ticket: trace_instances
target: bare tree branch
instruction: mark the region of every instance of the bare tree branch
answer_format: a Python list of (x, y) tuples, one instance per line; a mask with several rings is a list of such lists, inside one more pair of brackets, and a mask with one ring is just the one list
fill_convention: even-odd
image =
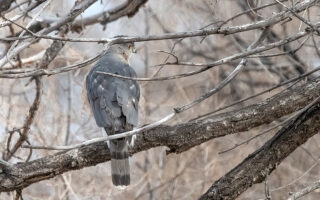
[[(73, 178), (78, 177), (80, 173), (66, 175), (67, 172), (109, 161), (111, 156), (105, 141), (137, 134), (135, 145), (129, 149), (131, 155), (160, 146), (168, 148), (167, 153), (181, 153), (215, 138), (246, 131), (255, 132), (242, 142), (238, 139), (234, 142), (236, 148), (281, 125), (280, 131), (258, 149), (251, 150), (252, 154), (243, 160), (238, 160), (239, 165), (213, 183), (201, 199), (235, 199), (250, 187), (265, 180), (281, 162), (297, 148), (318, 132), (320, 125), (320, 78), (312, 74), (320, 69), (309, 66), (310, 56), (319, 54), (318, 47), (319, 23), (314, 14), (318, 11), (319, 0), (306, 0), (298, 1), (276, 0), (267, 3), (262, 1), (242, 0), (228, 5), (232, 11), (242, 8), (242, 13), (229, 12), (216, 15), (220, 6), (227, 6), (225, 3), (191, 2), (163, 4), (169, 7), (178, 5), (182, 15), (191, 10), (190, 17), (195, 14), (207, 24), (189, 24), (194, 28), (168, 27), (172, 24), (180, 24), (182, 17), (171, 19), (171, 15), (159, 17), (160, 12), (152, 6), (160, 4), (150, 1), (146, 15), (147, 21), (140, 20), (132, 29), (129, 22), (128, 30), (138, 34), (146, 23), (146, 35), (98, 38), (82, 37), (96, 32), (96, 30), (83, 31), (87, 26), (100, 23), (105, 30), (108, 23), (124, 17), (133, 17), (148, 0), (129, 0), (117, 2), (113, 5), (101, 2), (101, 6), (107, 8), (90, 15), (80, 15), (98, 0), (88, 0), (76, 1), (70, 11), (62, 15), (57, 4), (50, 6), (51, 0), (22, 0), (20, 1), (5, 1), (0, 7), (1, 17), (5, 20), (0, 23), (0, 27), (4, 27), (4, 35), (0, 40), (5, 46), (0, 59), (0, 78), (16, 79), (18, 80), (2, 80), (4, 91), (0, 92), (6, 101), (0, 103), (0, 107), (4, 106), (4, 115), (0, 113), (8, 137), (0, 146), (3, 150), (3, 159), (0, 159), (0, 194), (16, 190), (15, 199), (23, 199), (22, 190), (34, 183), (61, 175), (61, 182), (64, 186), (57, 184), (62, 198), (72, 195), (75, 199), (79, 195), (71, 182)], [(153, 41), (147, 44), (141, 43), (137, 47), (144, 49), (146, 62), (154, 65), (145, 64), (145, 72), (154, 66), (161, 66), (152, 77), (140, 78), (132, 78), (105, 73), (108, 76), (147, 82), (141, 85), (142, 94), (158, 91), (158, 86), (165, 88), (168, 98), (149, 100), (153, 95), (142, 95), (141, 102), (146, 110), (140, 109), (143, 118), (141, 123), (148, 123), (155, 120), (150, 117), (160, 117), (157, 111), (166, 102), (166, 107), (160, 114), (166, 116), (160, 120), (137, 129), (112, 136), (100, 137), (91, 127), (93, 121), (82, 119), (77, 101), (71, 102), (71, 97), (80, 93), (81, 86), (86, 70), (78, 70), (94, 62), (104, 55), (110, 44)], [(203, 178), (198, 178), (186, 186), (177, 183), (188, 176), (184, 172), (194, 158), (178, 158), (174, 160), (177, 170), (169, 170), (164, 173), (175, 171), (172, 179), (164, 179), (154, 184), (149, 168), (159, 167), (160, 171), (166, 164), (152, 162), (147, 156), (144, 164), (137, 163), (145, 175), (141, 179), (141, 187), (136, 194), (137, 198), (149, 193), (150, 199), (164, 190), (163, 186), (168, 185), (169, 189), (168, 199), (186, 197), (188, 193), (173, 195), (176, 191), (200, 182), (202, 186), (196, 195), (200, 196), (206, 184), (212, 179), (210, 169), (214, 160), (210, 161), (210, 151), (208, 145), (201, 145), (197, 154), (206, 153), (200, 162), (206, 163), (203, 169)], [(35, 120), (40, 101), (41, 91), (40, 80), (46, 76), (72, 71), (77, 69), (76, 73), (70, 73), (67, 80), (65, 75), (46, 78), (46, 98), (58, 100), (44, 112), (40, 112), (42, 119)], [(274, 91), (275, 95), (266, 100), (235, 110), (216, 115), (212, 114), (277, 88), (288, 83), (293, 83), (282, 90)], [(104, 43), (105, 49), (93, 57), (75, 64), (73, 56), (79, 56), (79, 46), (95, 46), (85, 42)], [(27, 77), (36, 82), (35, 98), (27, 114), (21, 112), (20, 107), (28, 100), (29, 90), (20, 92), (23, 88), (16, 85), (26, 81), (17, 79)], [(301, 190), (291, 194), (290, 199), (299, 198), (319, 187), (318, 181)], [(270, 200), (272, 192), (292, 185), (310, 170), (306, 170), (302, 176), (290, 183), (270, 191), (266, 180), (265, 184), (265, 198)], [(66, 43), (68, 56), (61, 55), (53, 64), (58, 65), (48, 69), (49, 64), (53, 61)], [(192, 118), (184, 112), (189, 109), (190, 113), (198, 115), (202, 112), (214, 111), (188, 122), (182, 120)], [(42, 157), (36, 159), (31, 156), (35, 149), (57, 150), (59, 152), (39, 151)], [(170, 126), (162, 124), (175, 116), (181, 122)], [(163, 52), (169, 55), (159, 55), (151, 62), (147, 62), (153, 52)], [(167, 65), (179, 66), (170, 68), (167, 74), (157, 75)], [(172, 91), (178, 91), (177, 96), (185, 102), (180, 104), (177, 99), (171, 99)], [(41, 19), (37, 17), (48, 15), (44, 11), (48, 11), (58, 17)], [(264, 125), (268, 126), (259, 133), (252, 129)], [(48, 118), (54, 123), (49, 127), (42, 121)], [(12, 159), (12, 163), (8, 162), (11, 157), (26, 162), (20, 163)], [(166, 43), (169, 50), (157, 49)], [(275, 126), (268, 125), (280, 119), (283, 120)], [(208, 100), (207, 104), (196, 107), (201, 101)], [(156, 47), (156, 51), (150, 52), (148, 45)], [(227, 67), (216, 69), (211, 68), (225, 64)], [(218, 92), (217, 99), (207, 99)], [(19, 148), (30, 151), (29, 157)], [(246, 98), (242, 93), (255, 94)], [(158, 83), (150, 81), (174, 80)], [(162, 56), (167, 57), (164, 62), (160, 62)], [(215, 147), (214, 152), (219, 152), (220, 147)], [(70, 83), (71, 74), (75, 76)], [(278, 84), (266, 90), (268, 86)], [(24, 95), (25, 101), (18, 95)], [(158, 159), (163, 159), (162, 152)], [(149, 24), (149, 20), (157, 22)], [(66, 133), (58, 134), (67, 129)], [(163, 179), (161, 171), (159, 178)], [(10, 87), (5, 86), (7, 81)]]
[(110, 10), (104, 12), (98, 13), (92, 16), (85, 18), (81, 20), (76, 20), (72, 25), (72, 29), (74, 29), (81, 26), (81, 27), (94, 24), (96, 23), (100, 23), (104, 25), (108, 23), (112, 22), (122, 17), (126, 16), (131, 17), (135, 15), (138, 11), (147, 1), (148, 0), (127, 0), (122, 4)]
[(19, 138), (15, 144), (10, 151), (3, 155), (3, 159), (7, 161), (8, 160), (12, 157), (15, 153), (27, 139), (27, 136), (30, 130), (30, 127), (32, 123), (34, 120), (36, 113), (38, 110), (40, 102), (41, 92), (42, 88), (40, 79), (39, 77), (35, 77), (34, 80), (35, 80), (36, 88), (36, 93), (34, 101), (32, 105), (29, 110), (29, 113), (22, 128), (22, 132)]
[[(85, 0), (78, 3), (73, 7), (68, 15), (54, 23), (53, 25), (41, 31), (39, 31), (39, 34), (43, 34), (44, 35), (48, 34), (57, 29), (69, 23), (70, 23), (79, 15), (91, 5), (97, 1), (95, 0)], [(30, 45), (38, 41), (40, 39), (38, 38), (31, 38), (24, 41), (19, 45), (13, 49), (11, 54), (6, 57), (8, 58), (4, 58), (0, 60), (0, 66), (2, 66), (9, 60), (14, 56)]]
[(295, 200), (300, 198), (317, 189), (320, 188), (320, 180), (317, 181), (300, 190), (291, 195), (288, 199), (289, 200)]
[[(136, 37), (120, 37), (112, 39), (106, 38), (107, 39), (87, 38), (69, 38), (49, 36), (45, 35), (56, 29), (57, 25), (52, 28), (52, 26), (36, 34), (34, 33), (31, 37), (29, 36), (18, 38), (15, 37), (11, 39), (9, 37), (2, 40), (6, 40), (29, 39), (34, 37), (37, 38), (42, 38), (46, 39), (59, 40), (73, 42), (92, 42), (107, 43), (114, 40), (115, 43), (125, 43), (146, 41), (150, 41), (172, 39), (177, 39), (190, 37), (205, 36), (215, 34), (229, 35), (231, 34), (253, 30), (262, 28), (276, 24), (290, 17), (292, 12), (288, 11), (282, 11), (269, 18), (259, 21), (242, 25), (226, 27), (225, 28), (217, 27), (212, 28), (176, 33), (170, 33), (159, 35), (152, 35)], [(314, 5), (317, 0), (311, 1), (304, 1), (295, 7), (295, 12), (301, 12), (313, 5)], [(63, 20), (57, 24), (64, 23), (67, 19)]]
[[(237, 111), (228, 112), (204, 119), (200, 121), (184, 123), (173, 126), (167, 126), (163, 125), (149, 130), (137, 135), (137, 139), (134, 147), (130, 149), (131, 154), (143, 151), (154, 147), (163, 146), (167, 146), (169, 149), (168, 153), (180, 153), (186, 151), (191, 148), (214, 138), (249, 130), (260, 125), (267, 124), (281, 117), (301, 109), (309, 104), (320, 95), (320, 79), (319, 79), (296, 88), (290, 91), (286, 91), (258, 104), (254, 104), (243, 108)], [(14, 190), (23, 188), (33, 183), (53, 177), (71, 170), (79, 169), (90, 166), (110, 160), (110, 153), (105, 142), (99, 142), (68, 151), (63, 151), (50, 156), (45, 157), (25, 163), (18, 163), (11, 166), (2, 166), (2, 173), (0, 173), (0, 192)], [(298, 138), (305, 137), (304, 141), (313, 134), (319, 123), (315, 123), (312, 119), (311, 122), (303, 126), (305, 131), (299, 136), (294, 136)], [(284, 153), (281, 158), (288, 155), (288, 151)], [(261, 168), (269, 166), (266, 162)], [(302, 133), (298, 131), (294, 134)], [(291, 152), (294, 149), (290, 148)], [(256, 173), (261, 172), (262, 169)]]
[[(208, 70), (215, 66), (221, 65), (241, 58), (245, 58), (246, 56), (258, 53), (269, 50), (273, 48), (281, 46), (285, 44), (299, 39), (309, 34), (309, 31), (302, 31), (291, 37), (272, 43), (261, 46), (256, 48), (250, 49), (242, 53), (235, 54), (216, 61), (212, 63), (201, 64), (206, 67), (200, 69), (182, 74), (174, 75), (174, 76), (150, 78), (131, 78), (109, 73), (101, 72), (100, 73), (120, 78), (133, 80), (144, 81), (158, 81), (174, 79), (189, 76), (195, 75)], [(4, 70), (0, 70), (0, 78), (22, 78), (34, 76), (52, 75), (73, 70), (78, 69), (87, 65), (95, 61), (103, 55), (104, 51), (93, 58), (89, 59), (78, 64), (74, 64), (69, 66), (61, 67), (52, 70), (34, 69), (24, 69)], [(147, 41), (154, 36), (144, 36), (146, 37), (126, 38), (116, 38), (108, 43), (108, 45), (128, 42), (129, 41), (134, 41), (136, 42)]]
[(285, 158), (297, 148), (311, 137), (317, 133), (320, 127), (320, 107), (319, 96), (315, 101), (311, 103), (309, 108), (304, 112), (300, 114), (297, 118), (293, 120), (286, 126), (276, 133), (274, 137), (273, 137), (260, 148), (250, 155), (229, 172), (214, 183), (209, 189), (200, 199), (203, 200), (229, 200), (234, 199), (254, 184), (263, 182), (270, 173), (275, 170), (280, 163)]

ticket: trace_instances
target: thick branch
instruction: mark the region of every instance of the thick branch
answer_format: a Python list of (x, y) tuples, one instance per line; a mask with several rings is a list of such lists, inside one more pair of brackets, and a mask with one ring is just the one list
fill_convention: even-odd
[[(260, 125), (266, 124), (286, 115), (301, 109), (306, 106), (314, 99), (320, 95), (320, 79), (294, 89), (277, 95), (261, 103), (245, 107), (237, 111), (230, 112), (210, 117), (200, 121), (184, 123), (174, 126), (162, 126), (149, 130), (138, 135), (134, 148), (130, 149), (131, 154), (143, 151), (158, 146), (167, 146), (171, 150), (168, 152), (180, 153), (209, 140), (226, 135), (249, 130)], [(3, 166), (0, 175), (0, 192), (9, 191), (23, 188), (33, 183), (48, 179), (69, 171), (95, 165), (110, 160), (110, 154), (106, 144), (102, 142), (85, 146), (73, 150), (60, 152), (56, 154), (25, 163), (19, 163), (9, 167)], [(310, 123), (310, 127), (304, 127), (311, 130), (313, 126), (318, 126), (320, 123)]]
[(271, 172), (275, 170), (278, 165), (297, 148), (304, 143), (311, 137), (317, 133), (320, 127), (320, 106), (318, 97), (315, 102), (307, 109), (279, 131), (267, 142), (259, 149), (250, 155), (237, 166), (214, 183), (209, 189), (199, 200), (232, 200), (236, 198), (254, 184), (261, 183)]
[[(276, 14), (269, 18), (258, 21), (257, 22), (240, 25), (227, 27), (226, 28), (220, 27), (216, 27), (207, 29), (203, 29), (190, 31), (173, 33), (169, 33), (158, 35), (150, 35), (134, 37), (120, 37), (116, 39), (104, 38), (70, 38), (50, 36), (46, 35), (48, 31), (46, 29), (40, 32), (34, 34), (30, 36), (17, 37), (9, 38), (0, 38), (0, 40), (8, 41), (13, 40), (21, 40), (33, 38), (41, 38), (55, 40), (59, 40), (73, 42), (89, 42), (108, 43), (112, 41), (116, 43), (126, 43), (133, 42), (150, 41), (172, 39), (178, 39), (192, 37), (202, 36), (206, 36), (214, 34), (218, 34), (227, 35), (263, 28), (274, 25), (289, 18), (291, 15), (290, 11), (283, 11)], [(295, 8), (295, 12), (299, 13), (310, 7), (314, 6), (317, 1), (317, 0), (304, 2), (297, 4)], [(315, 24), (315, 26), (319, 26), (319, 24)], [(51, 27), (47, 28), (51, 31)]]
[(78, 27), (76, 26), (81, 27), (94, 24), (97, 23), (106, 24), (125, 16), (131, 17), (137, 13), (140, 7), (141, 7), (148, 1), (146, 0), (128, 0), (128, 1), (110, 10), (95, 14), (95, 15), (82, 19), (76, 20), (72, 25), (72, 29)]

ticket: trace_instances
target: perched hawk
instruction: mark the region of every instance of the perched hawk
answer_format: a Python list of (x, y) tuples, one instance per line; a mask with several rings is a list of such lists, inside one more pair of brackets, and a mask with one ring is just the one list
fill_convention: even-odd
[[(95, 119), (96, 123), (99, 127), (103, 127), (108, 135), (112, 135), (131, 130), (138, 124), (138, 105), (140, 94), (140, 89), (137, 81), (118, 78), (99, 73), (97, 71), (112, 73), (128, 77), (136, 77), (136, 74), (133, 68), (129, 65), (128, 60), (134, 49), (133, 43), (129, 43), (125, 44), (117, 44), (110, 47), (102, 58), (96, 63), (87, 76), (86, 83), (87, 94)], [(117, 186), (125, 186), (130, 184), (130, 175), (128, 145), (130, 143), (131, 137), (112, 140), (108, 143), (111, 155), (111, 171), (113, 184)]]

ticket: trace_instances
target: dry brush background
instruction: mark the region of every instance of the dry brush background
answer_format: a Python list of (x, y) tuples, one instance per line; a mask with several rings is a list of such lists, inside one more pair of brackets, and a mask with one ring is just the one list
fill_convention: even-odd
[[(85, 76), (92, 64), (65, 72), (39, 78), (14, 78), (15, 76), (36, 68), (51, 70), (81, 62), (95, 56), (103, 50), (103, 44), (95, 42), (65, 42), (44, 38), (29, 45), (11, 57), (15, 52), (18, 40), (7, 41), (3, 38), (33, 36), (29, 33), (20, 34), (23, 29), (14, 23), (28, 27), (30, 22), (39, 26), (29, 28), (36, 34), (55, 37), (76, 38), (112, 38), (117, 35), (133, 36), (136, 42), (137, 54), (132, 57), (131, 62), (139, 77), (165, 77), (201, 69), (195, 63), (212, 63), (220, 59), (250, 50), (249, 46), (261, 36), (265, 40), (257, 45), (262, 47), (305, 31), (305, 35), (298, 39), (270, 50), (246, 56), (246, 63), (243, 70), (228, 84), (217, 93), (191, 108), (179, 114), (165, 124), (173, 126), (191, 121), (206, 113), (262, 91), (314, 69), (320, 65), (319, 24), (319, 1), (296, 0), (284, 1), (224, 0), (208, 0), (196, 1), (188, 0), (158, 1), (154, 0), (144, 1), (133, 0), (123, 1), (108, 0), (96, 1), (28, 1), (2, 1), (1, 41), (0, 96), (0, 147), (3, 160), (13, 164), (20, 162), (27, 162), (57, 153), (51, 150), (19, 148), (11, 155), (8, 151), (13, 149), (22, 137), (23, 144), (40, 145), (69, 145), (105, 135), (96, 125), (87, 103), (84, 87)], [(132, 185), (123, 191), (112, 186), (109, 161), (104, 163), (65, 173), (43, 181), (37, 182), (22, 190), (23, 199), (199, 199), (213, 183), (236, 166), (250, 154), (259, 148), (281, 128), (286, 126), (283, 122), (297, 110), (293, 109), (277, 119), (246, 131), (215, 138), (177, 154), (173, 153), (166, 155), (166, 147), (157, 147), (135, 154), (131, 158)], [(141, 97), (139, 109), (139, 122), (141, 126), (159, 120), (172, 112), (173, 108), (189, 103), (218, 85), (239, 65), (241, 59), (235, 59), (204, 72), (183, 78), (160, 81), (141, 81)], [(267, 178), (267, 182), (254, 185), (240, 195), (237, 199), (287, 199), (291, 192), (295, 192), (318, 180), (320, 167), (319, 158), (320, 138), (316, 134), (286, 158), (277, 167)], [(249, 105), (261, 102), (275, 94), (294, 91), (295, 87), (304, 86), (308, 81), (317, 80), (317, 72), (267, 93), (218, 112), (234, 111)], [(211, 33), (196, 37), (174, 37), (174, 39), (145, 41), (137, 36), (159, 35), (204, 29), (216, 29)], [(276, 125), (280, 126), (226, 153), (220, 153)], [(71, 9), (78, 14), (72, 19), (49, 31), (59, 19), (69, 15)], [(1, 192), (0, 199), (13, 199), (21, 197), (21, 190), (14, 192)], [(46, 61), (45, 52), (49, 46), (58, 48), (56, 57), (52, 60)], [(319, 190), (315, 190), (302, 199), (318, 199), (320, 195)], [(87, 2), (91, 6), (83, 13), (74, 8)], [(282, 12), (286, 12), (283, 19), (273, 22), (267, 20)], [(292, 9), (305, 4), (309, 5), (292, 15)], [(88, 18), (103, 11), (109, 11), (97, 18)], [(257, 24), (256, 28), (246, 29), (246, 24)], [(14, 22), (10, 21), (23, 13), (23, 16)], [(22, 44), (30, 39), (21, 39), (18, 44)], [(35, 9), (28, 10), (34, 3)], [(3, 175), (0, 179), (5, 186)], [(9, 2), (9, 7), (5, 7), (5, 2)], [(34, 114), (29, 124), (27, 120)], [(267, 22), (260, 26), (258, 22)], [(223, 197), (230, 200), (235, 197)], [(226, 127), (232, 132), (233, 127)], [(292, 102), (291, 107), (298, 106)], [(235, 16), (233, 20), (225, 21)]]

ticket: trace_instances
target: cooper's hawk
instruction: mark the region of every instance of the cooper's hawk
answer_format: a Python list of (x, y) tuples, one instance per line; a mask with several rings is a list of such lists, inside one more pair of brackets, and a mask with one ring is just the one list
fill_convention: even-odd
[[(131, 130), (138, 124), (138, 103), (140, 95), (140, 89), (137, 81), (118, 78), (99, 73), (97, 73), (98, 71), (111, 73), (129, 77), (137, 77), (135, 72), (128, 62), (129, 57), (133, 51), (134, 47), (132, 43), (128, 43), (126, 44), (117, 44), (110, 47), (102, 58), (96, 63), (87, 76), (86, 81), (87, 94), (95, 119), (96, 123), (99, 127), (103, 127), (108, 135), (116, 134)], [(111, 155), (111, 171), (113, 184), (117, 186), (125, 186), (130, 184), (130, 175), (128, 147), (131, 137), (112, 140), (108, 143)]]

